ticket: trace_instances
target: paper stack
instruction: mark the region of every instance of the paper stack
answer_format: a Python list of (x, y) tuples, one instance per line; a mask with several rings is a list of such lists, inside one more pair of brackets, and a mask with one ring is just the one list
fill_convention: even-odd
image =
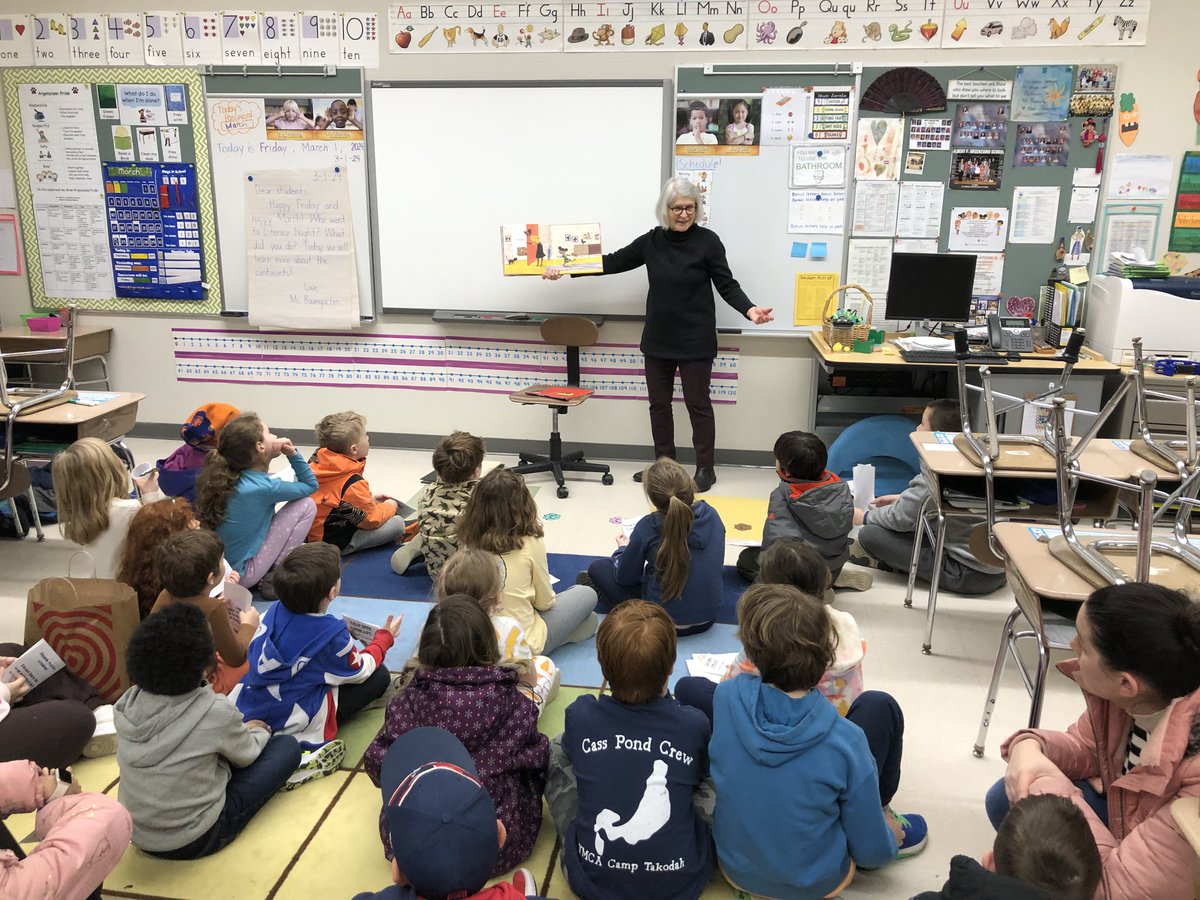
[(719, 683), (724, 677), (730, 666), (736, 663), (738, 655), (737, 651), (729, 653), (695, 653), (686, 662), (689, 674), (695, 677), (702, 677), (714, 682)]
[(1135, 252), (1111, 252), (1107, 270), (1107, 274), (1131, 279), (1155, 277), (1160, 278), (1169, 277), (1170, 271), (1164, 263), (1151, 260), (1146, 255), (1139, 247)]

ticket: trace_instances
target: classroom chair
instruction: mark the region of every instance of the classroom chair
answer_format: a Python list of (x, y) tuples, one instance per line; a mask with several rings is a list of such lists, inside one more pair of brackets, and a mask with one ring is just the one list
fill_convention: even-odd
[(539, 328), (544, 343), (563, 345), (566, 349), (566, 383), (532, 385), (510, 394), (510, 401), (526, 405), (549, 406), (552, 420), (548, 451), (545, 455), (522, 451), (519, 455), (520, 463), (513, 471), (523, 475), (542, 472), (552, 472), (557, 483), (557, 495), (561, 500), (569, 496), (569, 490), (565, 483), (564, 472), (585, 472), (602, 473), (602, 484), (613, 485), (613, 478), (608, 465), (587, 462), (582, 451), (575, 451), (564, 455), (559, 428), (559, 416), (567, 413), (570, 408), (581, 405), (591, 394), (590, 390), (580, 389), (580, 348), (594, 345), (598, 339), (598, 327), (591, 319), (577, 316), (553, 316), (544, 320)]
[(919, 456), (909, 437), (917, 426), (911, 418), (897, 415), (883, 415), (870, 417), (854, 423), (841, 432), (829, 448), (827, 468), (844, 480), (852, 479), (854, 465), (869, 464), (875, 467), (875, 492), (877, 496), (902, 492), (920, 470)]

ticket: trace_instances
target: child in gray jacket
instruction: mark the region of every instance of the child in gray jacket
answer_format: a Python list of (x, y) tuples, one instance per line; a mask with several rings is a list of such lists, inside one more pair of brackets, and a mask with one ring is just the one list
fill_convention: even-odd
[[(862, 526), (849, 555), (854, 564), (903, 573), (909, 572), (916, 531), (922, 506), (929, 494), (929, 489), (922, 474), (917, 474), (901, 494), (877, 497), (871, 510), (853, 510), (854, 524)], [(944, 545), (939, 587), (959, 594), (974, 595), (989, 594), (1005, 585), (1004, 570), (980, 562), (969, 549), (970, 532), (984, 519), (975, 517), (946, 518)], [(918, 431), (956, 431), (961, 428), (958, 402), (948, 399), (939, 399), (930, 403), (924, 411)], [(917, 579), (929, 583), (933, 568), (933, 548), (925, 541), (917, 566)]]
[(743, 578), (752, 582), (758, 574), (758, 555), (780, 538), (798, 538), (812, 546), (820, 553), (831, 573), (831, 583), (836, 581), (849, 556), (850, 533), (853, 523), (853, 500), (849, 485), (827, 469), (827, 448), (817, 435), (802, 431), (791, 431), (780, 435), (773, 448), (780, 483), (770, 496), (761, 548), (748, 548), (739, 555), (737, 570)]

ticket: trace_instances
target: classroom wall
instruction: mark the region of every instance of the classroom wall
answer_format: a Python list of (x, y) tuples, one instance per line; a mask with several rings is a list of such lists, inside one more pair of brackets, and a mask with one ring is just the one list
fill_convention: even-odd
[[(115, 338), (110, 364), (113, 388), (146, 392), (139, 419), (146, 423), (178, 423), (196, 404), (218, 398), (261, 413), (272, 427), (307, 429), (325, 412), (352, 406), (368, 416), (373, 431), (413, 436), (404, 443), (427, 447), (429, 438), (463, 427), (502, 443), (507, 440), (544, 441), (549, 415), (537, 408), (517, 409), (501, 396), (448, 393), (435, 402), (423, 391), (263, 387), (242, 385), (176, 384), (169, 329), (180, 326), (245, 328), (245, 320), (87, 315), (83, 321), (114, 326)], [(1195, 14), (1195, 0), (1154, 0), (1146, 46), (1098, 48), (1086, 58), (1065, 57), (1063, 48), (1027, 49), (992, 58), (976, 50), (841, 53), (812, 51), (796, 55), (796, 67), (861, 58), (873, 65), (961, 65), (965, 75), (973, 66), (990, 64), (1107, 62), (1120, 65), (1118, 90), (1134, 92), (1141, 111), (1141, 131), (1131, 152), (1169, 154), (1178, 166), (1182, 152), (1197, 145), (1197, 127), (1191, 112), (1196, 92), (1200, 19)], [(780, 430), (811, 427), (814, 364), (805, 339), (746, 335), (735, 342), (741, 349), (738, 405), (717, 407), (718, 451), (744, 451), (728, 458), (769, 450)], [(416, 60), (387, 54), (385, 28), (379, 69), (366, 72), (367, 79), (478, 79), (673, 78), (676, 64), (792, 62), (781, 52), (574, 54), (530, 54), (497, 60), (493, 55), (432, 55)], [(650, 445), (645, 405), (630, 401), (593, 401), (561, 422), (565, 441), (613, 446), (614, 452)], [(0, 275), (0, 321), (8, 325), (31, 306), (26, 278)], [(385, 316), (371, 330), (417, 334), (441, 334), (441, 329), (422, 316)], [(605, 324), (601, 340), (636, 343), (640, 329), (633, 323)], [(403, 202), (403, 181), (419, 173), (391, 173), (388, 202)], [(791, 297), (752, 297), (758, 303), (789, 315)], [(691, 445), (683, 407), (676, 413), (680, 447)], [(0, 0), (1, 12), (34, 12), (28, 3)], [(631, 199), (645, 206), (647, 228), (653, 224), (653, 197)], [(355, 11), (374, 8), (386, 22), (387, 5), (378, 2), (354, 5)], [(1165, 209), (1158, 253), (1165, 250), (1170, 208)], [(0, 167), (12, 166), (8, 143), (0, 141)], [(1127, 151), (1115, 136), (1115, 123), (1107, 153)], [(479, 329), (478, 334), (512, 335), (511, 329)], [(569, 290), (547, 294), (568, 304)], [(620, 109), (613, 109), (605, 118), (619, 123)], [(734, 260), (734, 270), (752, 264), (753, 260)], [(645, 285), (630, 278), (631, 289), (641, 293)], [(1052, 251), (1047, 251), (1047, 272), (1052, 264)]]

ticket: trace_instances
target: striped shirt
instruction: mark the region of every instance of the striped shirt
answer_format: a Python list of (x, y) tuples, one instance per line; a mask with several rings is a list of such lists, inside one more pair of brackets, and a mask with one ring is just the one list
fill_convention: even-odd
[(1133, 724), (1127, 742), (1126, 758), (1122, 768), (1122, 775), (1127, 773), (1136, 766), (1140, 764), (1141, 753), (1148, 742), (1150, 735), (1161, 719), (1166, 711), (1165, 708), (1152, 714), (1133, 717)]

